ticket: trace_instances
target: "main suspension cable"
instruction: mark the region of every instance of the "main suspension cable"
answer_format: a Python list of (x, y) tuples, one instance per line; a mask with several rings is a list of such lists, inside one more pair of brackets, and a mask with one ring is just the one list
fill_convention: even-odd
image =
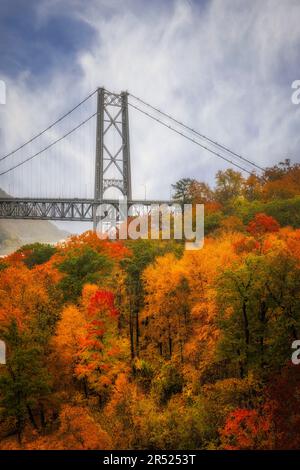
[(143, 104), (148, 107), (152, 108), (153, 110), (170, 119), (183, 127), (216, 146), (224, 150), (234, 156), (240, 159), (258, 169), (264, 172), (264, 168), (258, 165), (254, 162), (233, 151), (227, 147), (223, 145), (192, 128), (180, 121), (168, 114), (158, 108), (155, 107), (138, 97), (130, 93), (128, 94)]
[(167, 124), (158, 118), (145, 111), (133, 104), (129, 102), (128, 103), (129, 105), (140, 112), (161, 124), (171, 130), (191, 141), (209, 152), (222, 159), (235, 166), (241, 170), (246, 172), (250, 175), (254, 174), (253, 173), (245, 168), (229, 159), (215, 151), (207, 147), (191, 137), (188, 136), (182, 132)]
[(0, 172), (0, 176), (4, 175), (13, 170), (23, 165), (29, 161), (40, 155), (47, 150), (52, 147), (57, 143), (59, 142), (74, 132), (81, 127), (90, 120), (96, 115), (97, 115), (97, 111), (90, 116), (75, 127), (62, 136), (51, 143), (39, 151), (34, 154), (23, 161), (2, 172)]
[(27, 145), (32, 142), (52, 128), (68, 116), (88, 100), (97, 92), (97, 89), (96, 89), (75, 106), (63, 115), (46, 128), (35, 135), (30, 139), (12, 151), (5, 155), (0, 158), (0, 162), (12, 155), (23, 148)]

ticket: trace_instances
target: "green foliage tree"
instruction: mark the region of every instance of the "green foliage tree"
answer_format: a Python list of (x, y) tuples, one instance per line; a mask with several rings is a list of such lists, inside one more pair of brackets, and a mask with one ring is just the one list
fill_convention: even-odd
[(178, 369), (174, 363), (173, 365), (171, 361), (162, 366), (160, 373), (156, 377), (153, 382), (153, 388), (155, 395), (158, 400), (159, 404), (165, 404), (171, 397), (173, 395), (181, 392), (184, 384), (183, 376)]
[(182, 178), (174, 184), (172, 184), (172, 188), (174, 192), (173, 196), (174, 200), (175, 200), (184, 204), (185, 203), (191, 203), (192, 201), (192, 192), (191, 190), (193, 186), (196, 182), (196, 180), (189, 178)]
[(244, 181), (243, 177), (240, 172), (229, 169), (223, 171), (218, 171), (216, 175), (216, 184), (215, 195), (217, 200), (223, 204), (227, 203), (234, 198), (242, 194), (242, 190)]
[(300, 270), (296, 260), (286, 253), (280, 251), (276, 253), (269, 253), (260, 255), (250, 254), (243, 263), (226, 270), (219, 279), (218, 288), (219, 296), (218, 300), (219, 308), (218, 322), (222, 332), (222, 338), (219, 344), (219, 354), (226, 359), (233, 368), (231, 370), (243, 377), (252, 370), (257, 372), (263, 377), (271, 371), (280, 369), (290, 358), (290, 346), (293, 340), (297, 338), (300, 330)]
[(23, 260), (25, 265), (30, 269), (37, 265), (40, 265), (46, 262), (56, 253), (57, 249), (53, 246), (49, 244), (36, 243), (30, 244), (22, 246), (17, 252), (23, 254), (24, 258)]
[(43, 400), (48, 396), (51, 390), (50, 386), (51, 382), (50, 377), (44, 362), (43, 348), (39, 344), (34, 342), (32, 336), (26, 332), (20, 332), (16, 322), (13, 320), (2, 334), (2, 338), (6, 342), (7, 348), (7, 360), (6, 365), (2, 367), (2, 372), (0, 376), (0, 392), (2, 412), (2, 418), (11, 417), (15, 420), (16, 431), (20, 442), (25, 424), (28, 417), (35, 429), (39, 428), (35, 419), (35, 410), (42, 405)]
[(89, 283), (98, 283), (105, 280), (112, 270), (113, 264), (106, 255), (98, 253), (88, 246), (84, 246), (81, 248), (74, 248), (66, 252), (62, 261), (58, 263), (58, 269), (65, 275), (59, 285), (63, 293), (64, 299), (66, 301), (76, 302), (81, 294), (84, 284)]

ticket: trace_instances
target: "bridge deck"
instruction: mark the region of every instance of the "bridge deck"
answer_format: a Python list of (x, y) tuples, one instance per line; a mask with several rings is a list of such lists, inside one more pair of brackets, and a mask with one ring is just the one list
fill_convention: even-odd
[[(22, 219), (45, 220), (81, 221), (92, 222), (98, 207), (102, 204), (110, 204), (117, 208), (120, 201), (111, 199), (111, 200), (96, 201), (93, 199), (46, 199), (18, 198), (0, 198), (0, 219)], [(128, 206), (134, 205), (148, 207), (154, 204), (164, 204), (171, 205), (175, 203), (171, 201), (148, 200), (146, 201), (140, 200), (127, 201)]]

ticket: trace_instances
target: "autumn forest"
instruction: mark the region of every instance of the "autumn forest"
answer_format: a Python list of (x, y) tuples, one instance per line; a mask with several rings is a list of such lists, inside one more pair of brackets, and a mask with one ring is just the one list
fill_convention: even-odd
[(184, 242), (175, 240), (104, 240), (91, 231), (72, 236), (56, 246), (38, 243), (27, 245), (0, 260), (0, 339), (6, 343), (6, 364), (0, 365), (0, 449), (298, 449), (300, 445), (300, 367), (292, 363), (292, 342), (300, 338), (300, 166), (287, 160), (265, 170), (262, 176), (252, 174), (247, 177), (231, 169), (217, 172), (214, 187), (195, 179), (184, 178), (173, 185), (174, 199), (182, 203), (203, 203), (205, 207), (205, 241), (202, 250), (184, 251)]

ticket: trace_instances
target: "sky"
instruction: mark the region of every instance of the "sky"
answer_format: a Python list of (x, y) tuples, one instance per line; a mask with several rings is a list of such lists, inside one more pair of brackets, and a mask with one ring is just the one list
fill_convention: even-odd
[[(0, 79), (6, 83), (6, 104), (0, 104), (2, 156), (41, 130), (99, 86), (118, 93), (127, 90), (263, 167), (272, 165), (285, 158), (300, 162), (300, 106), (292, 103), (292, 82), (300, 78), (300, 1), (291, 0), (128, 0), (2, 0), (0, 7)], [(192, 177), (213, 184), (215, 172), (230, 165), (130, 108), (130, 133), (133, 197), (143, 198), (145, 194), (152, 199), (168, 199), (172, 183), (183, 177)], [(47, 193), (66, 190), (71, 196), (91, 195), (93, 180), (94, 125), (91, 120), (80, 137), (73, 136), (67, 143), (11, 173), (0, 177), (0, 186), (14, 195), (41, 194), (50, 185)], [(0, 172), (38, 149), (33, 145), (0, 162)], [(60, 127), (49, 132), (49, 139), (58, 138), (66, 128)], [(95, 103), (91, 104), (73, 119), (89, 115)], [(59, 224), (72, 231), (69, 224)]]

